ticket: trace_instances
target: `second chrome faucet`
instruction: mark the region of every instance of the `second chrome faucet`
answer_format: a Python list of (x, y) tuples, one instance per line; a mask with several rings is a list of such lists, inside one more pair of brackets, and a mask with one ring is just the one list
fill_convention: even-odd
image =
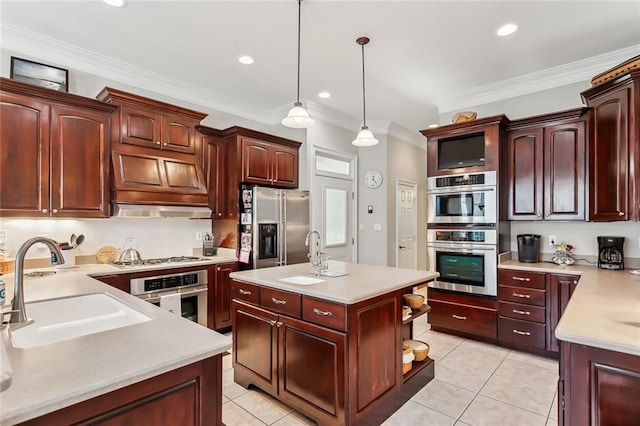
[[(320, 276), (323, 270), (325, 270), (326, 266), (323, 262), (322, 255), (326, 254), (321, 251), (321, 237), (318, 231), (314, 230), (308, 232), (305, 238), (305, 246), (309, 247), (308, 257), (311, 263), (312, 269), (316, 276)], [(315, 250), (312, 249), (311, 236), (316, 235), (315, 244)]]

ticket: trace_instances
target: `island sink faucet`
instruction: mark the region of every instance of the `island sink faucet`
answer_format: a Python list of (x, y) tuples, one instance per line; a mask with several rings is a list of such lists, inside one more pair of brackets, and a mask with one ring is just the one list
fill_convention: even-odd
[(30, 323), (26, 314), (24, 298), (23, 280), (24, 264), (24, 260), (27, 252), (30, 247), (37, 243), (43, 243), (48, 247), (51, 253), (51, 264), (54, 265), (64, 264), (64, 259), (57, 242), (49, 238), (43, 237), (35, 237), (28, 240), (18, 249), (15, 260), (14, 286), (13, 290), (14, 294), (11, 311), (11, 315), (9, 323), (22, 326)]
[[(320, 276), (322, 270), (325, 269), (322, 260), (322, 254), (325, 254), (320, 251), (320, 243), (321, 237), (318, 231), (313, 230), (308, 232), (305, 238), (305, 246), (309, 247), (308, 257), (310, 261), (312, 267), (317, 276)], [(315, 251), (312, 251), (310, 244), (311, 237), (312, 233), (316, 235), (315, 247)]]

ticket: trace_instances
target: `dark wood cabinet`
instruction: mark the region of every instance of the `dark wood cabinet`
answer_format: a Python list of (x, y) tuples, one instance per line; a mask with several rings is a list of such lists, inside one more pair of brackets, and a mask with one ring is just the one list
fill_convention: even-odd
[(109, 217), (109, 156), (112, 106), (93, 100), (4, 79), (1, 79), (0, 87), (0, 217)]
[[(197, 126), (202, 141), (203, 153), (203, 168), (207, 183), (209, 202), (209, 206), (212, 211), (212, 218), (216, 219), (233, 218), (237, 218), (237, 190), (234, 185), (227, 185), (227, 181), (232, 178), (229, 176), (228, 141), (223, 138), (219, 130), (203, 126)], [(233, 190), (233, 194), (228, 193)]]
[(587, 108), (580, 108), (562, 112), (512, 121), (507, 129), (507, 164), (506, 171), (508, 176), (507, 195), (507, 219), (512, 220), (585, 220), (586, 174), (586, 147), (590, 116)]
[(335, 302), (263, 286), (232, 280), (232, 307), (234, 380), (243, 386), (255, 385), (321, 424), (379, 424), (433, 378), (433, 361), (428, 358), (402, 377), (401, 348), (402, 338), (410, 338), (411, 319), (404, 326), (401, 320), (403, 289), (350, 305)]
[(25, 422), (20, 425), (63, 425), (71, 424), (165, 426), (183, 425), (187, 426), (208, 425), (222, 425), (222, 355), (217, 355), (160, 375), (93, 398)]
[(478, 337), (485, 340), (497, 341), (497, 310), (498, 304), (496, 300), (457, 293), (448, 292), (430, 288), (428, 288), (428, 301), (431, 308), (428, 318), (433, 330), (468, 336)]
[[(215, 265), (215, 278), (213, 296), (213, 301), (210, 300), (208, 304), (209, 308), (209, 318), (213, 318), (213, 323), (209, 327), (217, 330), (227, 329), (232, 326), (231, 311), (231, 302), (232, 298), (231, 291), (231, 284), (230, 273), (238, 270), (238, 263), (228, 263)], [(210, 311), (213, 306), (213, 312)]]
[(547, 309), (548, 313), (547, 328), (547, 350), (555, 353), (559, 352), (559, 343), (554, 333), (560, 318), (566, 307), (573, 292), (578, 284), (579, 276), (573, 275), (547, 274)]
[(640, 416), (640, 360), (639, 356), (567, 342), (560, 342), (560, 378), (558, 386), (558, 424), (567, 426), (580, 425), (596, 425), (619, 426), (636, 424)]
[(634, 69), (582, 92), (582, 97), (593, 110), (593, 137), (589, 144), (589, 220), (596, 221), (640, 220), (640, 172), (638, 171), (640, 162), (640, 122), (637, 118), (640, 114), (640, 69)]
[(266, 186), (273, 186), (289, 188), (296, 188), (298, 185), (298, 149), (291, 148), (262, 141), (250, 138), (241, 138), (242, 160), (242, 174), (241, 178), (242, 182), (251, 183)]
[(116, 203), (124, 203), (160, 205), (208, 206), (209, 199), (202, 161), (203, 152), (201, 139), (196, 136), (196, 127), (206, 114), (179, 107), (107, 87), (98, 95), (99, 99), (119, 107), (113, 115), (112, 140), (113, 188), (112, 201)]

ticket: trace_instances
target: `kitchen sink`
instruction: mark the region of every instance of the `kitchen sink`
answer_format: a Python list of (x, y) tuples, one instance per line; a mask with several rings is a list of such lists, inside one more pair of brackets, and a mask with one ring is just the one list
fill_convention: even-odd
[(153, 318), (132, 308), (118, 299), (106, 293), (95, 293), (79, 296), (39, 301), (26, 304), (26, 311), (29, 318), (35, 321), (30, 324), (10, 331), (11, 340), (14, 347), (21, 348), (30, 348), (72, 339), (79, 337), (128, 326), (148, 321)]
[(321, 283), (326, 281), (321, 279), (305, 276), (291, 276), (293, 277), (282, 278), (278, 280), (281, 281), (293, 284), (302, 285), (311, 285)]

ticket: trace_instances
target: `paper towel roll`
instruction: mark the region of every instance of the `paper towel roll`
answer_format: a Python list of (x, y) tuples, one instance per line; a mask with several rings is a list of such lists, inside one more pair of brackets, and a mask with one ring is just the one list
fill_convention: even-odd
[(160, 307), (173, 313), (179, 316), (182, 316), (181, 300), (181, 296), (178, 292), (174, 294), (166, 295), (160, 297)]

